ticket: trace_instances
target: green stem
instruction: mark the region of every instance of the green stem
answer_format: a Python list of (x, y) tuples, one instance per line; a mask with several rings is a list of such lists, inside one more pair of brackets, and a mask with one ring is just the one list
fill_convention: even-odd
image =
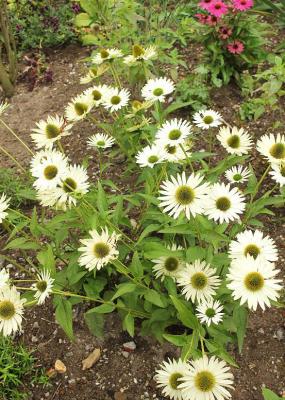
[(27, 270), (21, 265), (13, 259), (5, 255), (1, 254), (0, 255), (0, 260), (1, 258), (3, 259), (14, 265), (16, 267), (21, 271), (33, 277), (36, 276), (33, 273), (28, 270)]
[(26, 171), (18, 161), (6, 150), (5, 149), (5, 148), (0, 145), (0, 150), (12, 160), (22, 171), (22, 172), (26, 173)]
[(9, 129), (9, 132), (13, 134), (14, 138), (15, 136), (16, 138), (28, 151), (33, 157), (34, 155), (33, 151), (29, 148), (29, 146), (14, 132), (0, 117), (0, 122), (5, 126), (8, 131)]

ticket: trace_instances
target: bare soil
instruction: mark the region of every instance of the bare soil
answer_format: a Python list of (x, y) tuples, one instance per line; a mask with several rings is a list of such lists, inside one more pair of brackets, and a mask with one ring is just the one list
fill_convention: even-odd
[[(105, 337), (99, 340), (91, 335), (84, 323), (82, 310), (79, 305), (75, 312), (75, 329), (76, 341), (71, 344), (55, 321), (52, 306), (31, 309), (26, 315), (23, 339), (29, 347), (34, 349), (40, 365), (47, 369), (52, 368), (56, 359), (62, 360), (67, 367), (67, 373), (51, 378), (51, 386), (44, 389), (39, 386), (32, 387), (27, 383), (26, 389), (32, 393), (28, 400), (90, 400), (164, 399), (156, 388), (153, 378), (155, 369), (165, 358), (178, 356), (178, 350), (166, 343), (158, 344), (154, 339), (137, 335), (133, 338), (138, 348), (126, 358), (123, 354), (122, 344), (132, 339), (122, 330), (117, 315), (112, 315), (108, 317), (105, 329)], [(236, 349), (232, 349), (240, 368), (232, 370), (235, 376), (235, 389), (232, 400), (262, 400), (261, 389), (265, 385), (279, 394), (285, 393), (285, 383), (284, 344), (285, 340), (284, 309), (271, 309), (264, 312), (259, 311), (251, 314), (243, 353), (239, 355)], [(81, 60), (88, 55), (88, 49), (72, 46), (65, 49), (50, 52), (48, 59), (54, 74), (54, 82), (48, 86), (38, 86), (30, 93), (24, 83), (18, 85), (16, 94), (12, 99), (10, 108), (5, 119), (27, 143), (31, 144), (30, 137), (31, 130), (40, 119), (45, 119), (48, 114), (62, 113), (64, 107), (71, 98), (83, 90), (78, 81), (82, 67)], [(243, 125), (236, 115), (241, 99), (237, 88), (233, 85), (214, 91), (212, 95), (212, 108), (222, 113), (225, 119), (233, 124)], [(77, 125), (71, 139), (66, 139), (64, 145), (74, 161), (81, 160), (87, 154), (83, 145), (92, 132), (90, 125), (83, 123)], [(281, 254), (279, 268), (283, 268), (285, 256), (284, 241), (284, 210), (280, 210), (277, 217), (265, 219), (267, 232), (277, 241)], [(277, 111), (265, 115), (256, 122), (247, 123), (246, 128), (257, 138), (267, 132), (280, 132), (272, 128), (276, 120), (284, 120), (284, 111)], [(28, 166), (30, 157), (23, 147), (4, 128), (0, 126), (0, 143), (5, 146), (22, 165)], [(82, 371), (81, 361), (97, 346), (103, 351), (100, 359), (91, 370)], [(0, 166), (15, 168), (9, 159), (1, 154)], [(259, 174), (265, 169), (253, 154), (252, 161)], [(112, 169), (113, 179), (120, 178), (120, 168)], [(93, 176), (96, 176), (97, 163), (95, 158), (91, 166)]]

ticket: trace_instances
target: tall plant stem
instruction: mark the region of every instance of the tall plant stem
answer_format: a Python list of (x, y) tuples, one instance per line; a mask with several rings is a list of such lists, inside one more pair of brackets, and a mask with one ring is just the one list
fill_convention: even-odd
[(5, 148), (0, 145), (0, 150), (14, 162), (12, 163), (14, 163), (20, 168), (22, 172), (26, 173), (26, 171), (22, 165), (8, 152)]
[(23, 148), (24, 146), (33, 157), (34, 155), (34, 153), (29, 147), (15, 132), (0, 118), (0, 121), (5, 128), (11, 133), (12, 133), (13, 136), (17, 138), (16, 139), (23, 145)]

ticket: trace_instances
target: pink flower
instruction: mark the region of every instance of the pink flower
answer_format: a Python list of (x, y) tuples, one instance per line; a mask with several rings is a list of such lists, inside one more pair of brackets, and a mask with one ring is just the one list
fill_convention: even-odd
[(208, 11), (213, 15), (219, 18), (220, 17), (227, 13), (228, 9), (228, 6), (224, 3), (222, 1), (216, 0), (215, 2), (211, 3), (209, 7), (208, 6)]
[(215, 1), (213, 0), (203, 0), (199, 3), (199, 7), (205, 10), (208, 10), (208, 7)]
[(207, 24), (208, 15), (203, 14), (201, 13), (197, 13), (196, 15), (195, 13), (195, 17), (199, 20), (199, 22), (203, 24)]
[(219, 18), (213, 15), (208, 15), (207, 18), (206, 24), (212, 26), (216, 25), (217, 23)]
[(233, 2), (234, 8), (240, 11), (244, 11), (249, 9), (253, 7), (253, 0), (233, 0)]
[(227, 39), (231, 36), (232, 32), (232, 29), (226, 26), (220, 26), (219, 29), (219, 36), (222, 40), (226, 40)]
[(227, 47), (227, 48), (229, 52), (234, 54), (238, 54), (242, 53), (244, 49), (244, 45), (241, 41), (237, 40), (232, 41), (234, 42), (228, 44)]

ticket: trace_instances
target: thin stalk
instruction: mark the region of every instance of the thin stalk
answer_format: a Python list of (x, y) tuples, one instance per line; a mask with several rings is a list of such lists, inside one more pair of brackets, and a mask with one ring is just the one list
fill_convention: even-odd
[(101, 299), (93, 298), (92, 298), (88, 296), (80, 295), (75, 293), (58, 290), (53, 289), (55, 290), (51, 291), (55, 294), (72, 297), (76, 297), (85, 300), (97, 302), (103, 304), (108, 304), (114, 306), (119, 309), (135, 314), (143, 318), (149, 318), (149, 314), (146, 314), (146, 313), (121, 306), (117, 304), (115, 304), (110, 301), (105, 301)]
[(7, 130), (9, 130), (10, 134), (11, 132), (13, 136), (16, 137), (19, 142), (27, 149), (30, 154), (34, 156), (34, 153), (33, 152), (29, 147), (15, 132), (0, 118), (0, 122), (5, 126)]
[(34, 277), (35, 275), (33, 273), (26, 269), (21, 265), (13, 259), (5, 255), (1, 254), (0, 255), (0, 260), (1, 258), (3, 259), (14, 265), (16, 267), (21, 271), (29, 275)]
[(26, 171), (20, 163), (7, 151), (0, 145), (0, 150), (6, 155), (20, 168), (22, 172), (26, 173)]

